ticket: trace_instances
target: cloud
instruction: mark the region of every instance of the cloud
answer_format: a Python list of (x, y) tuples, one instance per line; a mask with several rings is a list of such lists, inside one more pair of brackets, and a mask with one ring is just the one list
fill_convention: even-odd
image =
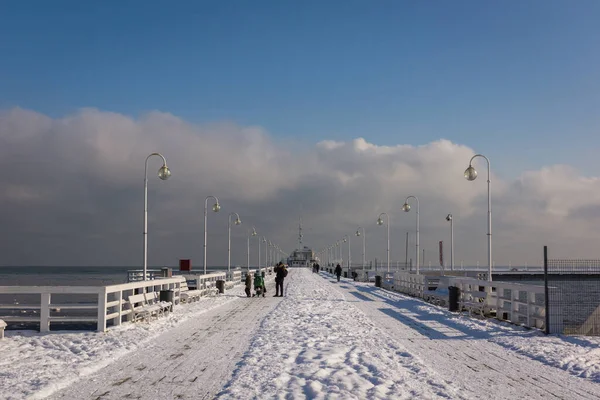
[[(144, 161), (151, 152), (163, 153), (173, 174), (167, 182), (156, 177), (161, 161), (157, 156), (149, 159), (149, 265), (176, 265), (179, 258), (192, 258), (194, 266), (202, 265), (204, 198), (210, 194), (219, 197), (223, 211), (208, 215), (209, 248), (208, 265), (225, 265), (227, 260), (227, 218), (230, 211), (240, 213), (244, 224), (232, 227), (232, 264), (246, 265), (246, 231), (254, 225), (258, 232), (289, 251), (296, 247), (298, 217), (303, 214), (305, 243), (318, 248), (350, 235), (354, 261), (361, 260), (362, 239), (352, 236), (359, 225), (367, 229), (367, 259), (385, 259), (385, 230), (374, 223), (380, 211), (391, 215), (392, 261), (404, 261), (406, 231), (412, 236), (409, 257), (414, 258), (415, 207), (407, 214), (400, 209), (408, 194), (420, 197), (421, 246), (426, 250), (425, 263), (437, 264), (437, 242), (442, 239), (449, 246), (449, 226), (444, 217), (451, 212), (455, 217), (456, 262), (486, 264), (487, 200), (485, 162), (475, 160), (480, 178), (470, 183), (461, 176), (475, 150), (443, 139), (416, 147), (407, 145), (379, 146), (362, 137), (346, 142), (325, 140), (308, 147), (277, 141), (260, 127), (247, 127), (228, 122), (196, 126), (168, 113), (152, 112), (139, 118), (87, 108), (62, 118), (52, 118), (33, 111), (16, 108), (0, 112), (0, 168), (3, 177), (0, 189), (1, 265), (141, 265), (142, 247)], [(543, 244), (549, 244), (552, 256), (595, 257), (600, 230), (600, 179), (582, 176), (570, 166), (550, 165), (535, 171), (526, 171), (515, 181), (503, 181), (494, 174), (492, 159), (492, 175), (494, 259), (497, 264), (540, 264)], [(252, 261), (256, 261), (256, 238), (252, 238)]]

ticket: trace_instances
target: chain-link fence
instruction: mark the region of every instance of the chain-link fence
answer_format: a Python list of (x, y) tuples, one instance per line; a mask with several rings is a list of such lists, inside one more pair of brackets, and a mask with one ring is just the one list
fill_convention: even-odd
[(546, 315), (546, 333), (556, 333), (568, 335), (591, 335), (600, 336), (600, 260), (580, 259), (549, 259), (546, 245), (544, 251), (544, 272)]

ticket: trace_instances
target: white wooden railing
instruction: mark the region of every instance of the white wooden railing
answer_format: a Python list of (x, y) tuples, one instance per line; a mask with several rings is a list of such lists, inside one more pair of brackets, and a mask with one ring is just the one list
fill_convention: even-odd
[[(127, 299), (129, 295), (139, 291), (157, 291), (169, 289), (174, 290), (174, 303), (179, 304), (179, 289), (182, 277), (177, 277), (106, 286), (0, 286), (0, 294), (29, 295), (38, 296), (39, 302), (35, 301), (25, 304), (8, 303), (0, 304), (0, 318), (7, 322), (24, 323), (39, 323), (41, 332), (48, 332), (52, 322), (78, 322), (97, 323), (97, 331), (106, 331), (108, 321), (116, 326), (121, 324), (123, 316), (127, 316), (131, 313)], [(53, 295), (89, 295), (92, 300), (84, 303), (78, 302), (72, 302), (56, 303), (52, 301)], [(81, 311), (83, 310), (96, 310), (88, 315), (72, 315), (72, 311)], [(13, 310), (18, 314), (8, 313), (3, 310)]]
[(490, 282), (486, 280), (465, 277), (420, 275), (402, 272), (396, 272), (394, 276), (393, 290), (402, 293), (421, 298), (426, 298), (427, 290), (433, 286), (438, 286), (442, 281), (444, 286), (454, 286), (460, 289), (459, 303), (465, 304), (478, 299), (489, 312), (495, 312), (495, 319), (510, 321), (515, 324), (536, 328), (543, 329), (545, 324), (545, 303), (539, 301), (544, 295), (544, 286), (497, 281)]
[[(205, 294), (216, 288), (216, 280), (226, 280), (226, 272), (216, 272), (204, 275), (179, 275), (169, 278), (158, 278), (145, 281), (141, 280), (122, 284), (103, 286), (0, 286), (0, 295), (30, 295), (34, 299), (26, 303), (10, 302), (0, 303), (0, 318), (9, 323), (39, 323), (41, 332), (49, 332), (51, 323), (66, 322), (95, 323), (98, 331), (106, 331), (107, 326), (119, 326), (124, 321), (131, 321), (132, 313), (127, 299), (131, 295), (144, 292), (158, 292), (162, 290), (173, 290), (173, 306), (180, 305), (180, 294), (182, 281), (193, 281), (198, 289), (208, 289)], [(53, 295), (89, 295), (89, 299), (84, 302), (53, 302)], [(233, 277), (241, 282), (241, 270), (233, 271)], [(263, 270), (272, 275), (272, 267)]]

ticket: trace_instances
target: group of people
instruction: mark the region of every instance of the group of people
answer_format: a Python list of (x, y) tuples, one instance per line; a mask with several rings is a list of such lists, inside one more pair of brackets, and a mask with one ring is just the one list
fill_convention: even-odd
[[(252, 281), (252, 274), (248, 273), (246, 274), (245, 283), (245, 292), (248, 297), (259, 297), (262, 293), (262, 297), (265, 297), (266, 289), (264, 278), (265, 278), (265, 272), (264, 270), (254, 275), (254, 281)], [(255, 293), (251, 293), (253, 282), (254, 284)]]
[[(338, 283), (339, 282), (342, 274), (342, 268), (340, 264), (338, 263), (334, 271), (335, 274), (337, 278)], [(320, 266), (318, 263), (314, 263), (313, 266), (313, 273), (318, 273), (320, 268)]]
[[(248, 297), (258, 297), (260, 296), (265, 297), (266, 290), (265, 281), (265, 272), (264, 270), (260, 273), (256, 273), (252, 281), (252, 275), (248, 273), (245, 280), (245, 292)], [(274, 268), (276, 288), (276, 294), (272, 297), (283, 297), (283, 285), (285, 277), (287, 277), (288, 271), (283, 263), (279, 262)], [(254, 287), (255, 293), (251, 293), (253, 283)]]

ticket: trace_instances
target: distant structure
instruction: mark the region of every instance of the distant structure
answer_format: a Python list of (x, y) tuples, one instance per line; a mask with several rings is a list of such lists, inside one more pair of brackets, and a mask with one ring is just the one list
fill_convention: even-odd
[(287, 259), (287, 263), (289, 267), (308, 267), (312, 265), (315, 261), (315, 256), (314, 251), (310, 248), (303, 245), (302, 220), (302, 216), (299, 217), (298, 234), (298, 248), (291, 253)]
[(303, 247), (302, 242), (303, 237), (302, 230), (302, 217), (300, 214), (299, 221), (299, 228), (298, 243), (298, 247), (299, 249)]

